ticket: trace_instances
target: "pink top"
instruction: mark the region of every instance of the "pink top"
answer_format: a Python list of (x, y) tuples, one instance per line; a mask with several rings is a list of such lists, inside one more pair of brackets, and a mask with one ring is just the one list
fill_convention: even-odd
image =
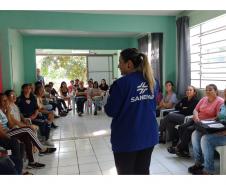
[(200, 120), (202, 120), (214, 118), (216, 117), (219, 111), (221, 106), (224, 102), (224, 99), (220, 97), (217, 96), (215, 100), (211, 103), (208, 102), (208, 98), (207, 97), (203, 97), (196, 106), (195, 109), (198, 113), (198, 116)]

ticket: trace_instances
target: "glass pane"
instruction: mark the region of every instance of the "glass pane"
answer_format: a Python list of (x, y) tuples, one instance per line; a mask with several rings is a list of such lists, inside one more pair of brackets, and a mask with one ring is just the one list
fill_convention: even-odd
[(226, 39), (226, 30), (224, 30), (210, 34), (202, 36), (201, 37), (201, 44), (205, 44), (208, 43), (222, 40)]
[(200, 55), (198, 54), (192, 54), (191, 57), (191, 62), (195, 62), (200, 61)]
[(211, 44), (203, 45), (201, 48), (201, 52), (205, 54), (205, 53), (214, 52), (222, 51), (226, 51), (226, 41), (224, 41), (220, 42)]
[(191, 55), (192, 53), (196, 53), (200, 52), (200, 45), (192, 45), (190, 48)]
[(192, 85), (197, 88), (200, 88), (200, 80), (191, 80), (191, 85)]
[(203, 32), (217, 28), (221, 27), (226, 25), (226, 14), (224, 14), (224, 15), (211, 20), (206, 22), (202, 24), (202, 32)]
[(198, 36), (193, 36), (195, 37), (190, 37), (190, 45), (193, 46), (195, 44), (199, 44), (200, 42), (200, 37)]
[(191, 63), (191, 71), (198, 70), (200, 70), (200, 63)]
[(202, 80), (201, 83), (201, 88), (205, 88), (208, 84), (215, 84), (217, 86), (218, 90), (224, 90), (226, 87), (226, 81), (217, 81), (211, 80), (213, 81), (209, 80)]
[(204, 60), (204, 62), (211, 62), (212, 63), (213, 62), (212, 59), (215, 59), (215, 62), (224, 62), (226, 57), (226, 52), (219, 52), (221, 53), (216, 53), (210, 54), (202, 55), (202, 60)]
[(191, 71), (191, 79), (197, 79), (195, 80), (200, 79), (200, 72), (198, 71)]
[(226, 74), (224, 73), (211, 74), (207, 73), (209, 74), (205, 73), (202, 73), (202, 79), (206, 79), (217, 80), (225, 80), (226, 82)]
[(190, 35), (192, 38), (192, 36), (200, 33), (200, 25), (196, 26), (190, 29)]

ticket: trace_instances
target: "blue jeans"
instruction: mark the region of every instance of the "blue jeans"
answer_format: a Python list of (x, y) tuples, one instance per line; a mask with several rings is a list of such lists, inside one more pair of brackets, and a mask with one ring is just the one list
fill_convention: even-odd
[(200, 164), (202, 164), (204, 161), (204, 170), (210, 173), (214, 173), (214, 151), (217, 146), (221, 146), (226, 145), (226, 136), (222, 136), (215, 134), (206, 134), (204, 135), (197, 131), (194, 131), (192, 134), (192, 143), (195, 161), (195, 163)]

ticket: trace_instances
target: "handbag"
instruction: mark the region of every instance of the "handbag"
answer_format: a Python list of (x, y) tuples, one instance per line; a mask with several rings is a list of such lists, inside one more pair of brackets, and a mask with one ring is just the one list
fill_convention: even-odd
[(209, 134), (218, 132), (226, 130), (226, 121), (203, 121), (195, 123), (194, 122), (196, 130), (202, 133), (203, 134)]

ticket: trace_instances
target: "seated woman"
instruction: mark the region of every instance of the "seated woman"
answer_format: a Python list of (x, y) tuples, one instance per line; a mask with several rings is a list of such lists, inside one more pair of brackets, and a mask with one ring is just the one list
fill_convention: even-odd
[[(43, 167), (46, 165), (39, 163), (35, 162), (34, 159), (32, 151), (32, 144), (34, 144), (39, 150), (41, 154), (43, 154), (52, 153), (56, 151), (56, 148), (47, 148), (42, 145), (35, 134), (33, 132), (30, 127), (14, 128), (14, 121), (13, 123), (10, 114), (11, 111), (9, 105), (6, 95), (2, 94), (0, 94), (0, 123), (2, 126), (3, 128), (3, 132), (8, 135), (7, 136), (15, 138), (19, 140), (25, 144), (25, 148), (28, 159), (28, 166), (32, 168), (38, 168)], [(10, 128), (12, 127), (13, 129)]]
[(185, 117), (193, 114), (193, 111), (198, 102), (198, 100), (196, 96), (197, 94), (196, 88), (193, 86), (188, 86), (186, 92), (186, 96), (180, 101), (176, 104), (175, 109), (175, 110), (179, 112), (174, 112), (170, 113), (162, 119), (160, 121), (160, 128), (159, 126), (160, 134), (159, 143), (165, 143), (166, 141), (165, 134), (164, 134), (167, 129), (169, 137), (169, 139), (174, 142), (173, 143), (172, 145), (175, 146), (176, 143), (177, 145), (178, 139), (178, 133), (176, 128), (175, 130), (175, 126), (183, 123)]
[(39, 128), (35, 125), (32, 125), (29, 120), (30, 119), (25, 119), (22, 114), (21, 115), (18, 106), (15, 104), (17, 99), (14, 91), (12, 90), (8, 90), (6, 91), (5, 92), (6, 97), (7, 95), (9, 105), (9, 109), (10, 111), (8, 115), (9, 116), (8, 119), (10, 119), (13, 124), (14, 125), (10, 125), (10, 128), (18, 128), (27, 127), (31, 128), (35, 133), (38, 129)]
[[(11, 155), (9, 156), (11, 160), (12, 160), (14, 164), (13, 167), (9, 164), (8, 165), (8, 170), (1, 167), (4, 167), (0, 165), (0, 174), (18, 174), (18, 175), (22, 174), (23, 164), (23, 149), (20, 144), (18, 140), (14, 138), (9, 137), (6, 132), (5, 132), (1, 122), (0, 120), (0, 147), (2, 147), (7, 150), (11, 150)], [(1, 148), (0, 150), (0, 155), (1, 153)], [(0, 161), (1, 159), (1, 154), (0, 156)], [(4, 165), (4, 164), (5, 163), (1, 164)], [(0, 115), (1, 116), (1, 113)], [(0, 119), (1, 121), (1, 118)]]
[(73, 93), (74, 90), (75, 92), (74, 81), (75, 80), (70, 80), (70, 85), (66, 88), (68, 88), (68, 93), (71, 94)]
[(104, 92), (106, 92), (109, 88), (109, 86), (107, 84), (105, 79), (103, 79), (102, 78), (101, 83), (99, 86), (100, 89)]
[[(62, 105), (60, 101), (58, 101), (57, 97), (53, 96), (51, 93), (50, 85), (48, 84), (46, 85), (45, 86), (45, 97), (46, 99), (49, 103), (50, 104), (52, 105), (54, 111), (56, 111), (56, 107), (58, 110), (58, 112), (59, 116), (63, 117), (67, 115), (67, 112), (63, 110), (63, 109)], [(64, 102), (63, 99), (62, 101)], [(55, 117), (56, 119), (56, 116)]]
[(83, 81), (80, 81), (79, 83), (79, 87), (77, 88), (76, 95), (76, 100), (77, 110), (78, 116), (82, 116), (84, 107), (84, 103), (87, 99), (87, 90), (88, 89), (84, 88), (84, 84)]
[(166, 94), (161, 101), (158, 106), (156, 112), (156, 117), (159, 117), (160, 113), (160, 110), (163, 109), (170, 109), (175, 107), (173, 106), (175, 106), (177, 102), (177, 98), (175, 92), (174, 94), (173, 89), (174, 85), (172, 81), (166, 81), (165, 84)]
[(36, 86), (35, 93), (37, 99), (38, 111), (44, 115), (48, 121), (49, 122), (51, 123), (51, 127), (53, 128), (57, 128), (59, 126), (57, 126), (53, 123), (54, 119), (54, 114), (53, 112), (46, 109), (43, 104), (43, 99), (42, 99), (44, 95), (44, 90), (43, 86)]
[(58, 93), (53, 86), (54, 85), (53, 82), (49, 82), (49, 91), (48, 91), (56, 100), (58, 104), (63, 105), (64, 109), (63, 111), (67, 113), (69, 112), (68, 108), (64, 100), (60, 98), (59, 94)]
[[(222, 131), (217, 133), (212, 134), (208, 134), (202, 135), (199, 131), (195, 130), (192, 134), (192, 142), (193, 152), (195, 160), (195, 165), (192, 166), (188, 168), (188, 171), (193, 174), (203, 175), (206, 174), (214, 174), (214, 151), (217, 146), (221, 146), (226, 145), (226, 131)], [(217, 119), (221, 121), (226, 121), (226, 88), (224, 91), (224, 104), (221, 106), (219, 114)], [(205, 165), (203, 167), (202, 163), (203, 164)]]
[(93, 89), (91, 91), (91, 97), (93, 101), (95, 106), (94, 115), (97, 115), (97, 111), (101, 109), (101, 103), (103, 99), (103, 96), (104, 92), (98, 87), (98, 83), (96, 80), (93, 85)]
[(37, 100), (33, 94), (31, 94), (31, 89), (29, 85), (30, 84), (23, 84), (22, 86), (22, 90), (21, 94), (18, 98), (17, 104), (21, 113), (22, 114), (24, 118), (30, 118), (33, 124), (39, 126), (39, 130), (42, 137), (43, 137), (43, 141), (45, 145), (48, 145), (53, 146), (53, 145), (49, 140), (49, 136), (50, 132), (51, 122), (48, 121), (45, 116), (41, 115), (38, 110)]
[(69, 95), (69, 91), (67, 87), (67, 85), (65, 81), (64, 80), (61, 84), (59, 91), (60, 92), (60, 96), (63, 100), (68, 102), (68, 106), (67, 109), (68, 111), (72, 110), (71, 107), (71, 97)]
[(216, 85), (214, 84), (210, 84), (206, 86), (206, 96), (202, 98), (196, 106), (193, 112), (193, 119), (179, 126), (178, 130), (179, 134), (179, 141), (176, 147), (170, 149), (168, 152), (173, 154), (177, 154), (178, 156), (185, 157), (190, 157), (189, 154), (189, 144), (191, 140), (191, 135), (192, 133), (195, 129), (194, 122), (198, 122), (201, 120), (212, 120), (216, 119), (218, 113), (224, 101), (223, 98), (219, 97), (218, 94), (218, 90)]

